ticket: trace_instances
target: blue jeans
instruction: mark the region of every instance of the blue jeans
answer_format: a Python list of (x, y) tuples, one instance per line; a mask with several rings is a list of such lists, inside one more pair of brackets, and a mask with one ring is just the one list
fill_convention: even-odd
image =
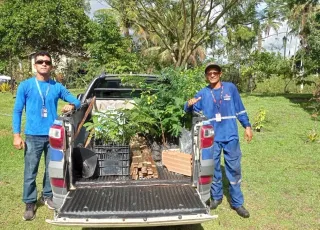
[(43, 197), (47, 198), (48, 197), (52, 197), (52, 191), (49, 178), (48, 167), (50, 159), (50, 155), (48, 151), (49, 143), (49, 136), (42, 136), (26, 135), (24, 156), (25, 160), (24, 175), (23, 198), (23, 202), (28, 203), (35, 203), (37, 200), (37, 195), (36, 178), (38, 171), (40, 160), (43, 152), (44, 152), (45, 164), (45, 172), (43, 178)]
[(222, 148), (224, 153), (225, 168), (226, 176), (229, 181), (229, 191), (231, 199), (231, 206), (236, 208), (242, 206), (244, 201), (243, 195), (241, 191), (241, 158), (242, 154), (240, 149), (239, 140), (235, 139), (227, 142), (214, 142), (214, 161), (215, 165), (213, 181), (211, 187), (211, 197), (215, 200), (219, 200), (223, 198), (223, 192), (222, 175), (220, 163), (221, 153)]

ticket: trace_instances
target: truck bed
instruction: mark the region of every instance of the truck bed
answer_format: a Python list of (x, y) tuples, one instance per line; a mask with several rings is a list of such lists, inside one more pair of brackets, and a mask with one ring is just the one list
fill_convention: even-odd
[(196, 190), (189, 185), (178, 184), (170, 185), (143, 185), (139, 186), (131, 185), (112, 185), (101, 187), (82, 187), (72, 191), (67, 195), (66, 202), (60, 210), (57, 218), (93, 218), (97, 219), (102, 218), (142, 218), (166, 216), (171, 215), (206, 214), (207, 211), (196, 193)]
[(189, 184), (191, 183), (191, 179), (190, 177), (168, 171), (166, 167), (162, 166), (157, 166), (157, 169), (159, 174), (159, 178), (155, 179), (147, 179), (133, 180), (128, 176), (101, 176), (97, 178), (78, 178), (75, 184), (77, 188), (91, 186), (113, 185), (120, 184), (124, 184), (128, 185), (133, 184), (141, 184), (139, 185), (146, 184), (172, 184), (176, 183)]
[(126, 176), (100, 176), (96, 178), (78, 178), (75, 184), (76, 189), (70, 190), (67, 195), (64, 203), (60, 209), (56, 211), (54, 220), (47, 220), (49, 223), (64, 226), (111, 227), (158, 226), (167, 225), (194, 224), (203, 222), (215, 218), (209, 214), (207, 206), (201, 199), (197, 190), (192, 186), (190, 177), (170, 172), (164, 166), (157, 166), (159, 178), (155, 179), (147, 179), (133, 180)]

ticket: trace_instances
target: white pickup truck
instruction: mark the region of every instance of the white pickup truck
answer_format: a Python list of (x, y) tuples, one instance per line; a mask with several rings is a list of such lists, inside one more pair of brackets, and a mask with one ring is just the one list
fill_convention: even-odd
[[(177, 225), (196, 224), (211, 220), (217, 216), (211, 216), (208, 205), (214, 165), (212, 153), (213, 141), (213, 127), (200, 117), (193, 117), (192, 134), (192, 176), (190, 177), (170, 172), (159, 162), (157, 167), (159, 175), (158, 179), (131, 180), (129, 173), (130, 158), (129, 151), (129, 145), (103, 145), (92, 137), (92, 145), (84, 149), (84, 143), (88, 136), (88, 131), (82, 127), (79, 135), (74, 138), (77, 129), (84, 117), (91, 100), (96, 97), (93, 108), (86, 120), (88, 122), (95, 111), (104, 111), (111, 107), (125, 106), (124, 100), (131, 100), (135, 96), (139, 96), (139, 89), (128, 88), (121, 84), (121, 75), (101, 75), (92, 81), (84, 94), (78, 96), (82, 104), (81, 108), (69, 114), (64, 114), (57, 119), (50, 130), (50, 146), (51, 160), (49, 164), (49, 172), (53, 194), (53, 198), (56, 208), (53, 220), (46, 220), (51, 224), (65, 226), (100, 227), (129, 227)], [(147, 75), (138, 75), (144, 78), (147, 83), (156, 81), (158, 77)]]

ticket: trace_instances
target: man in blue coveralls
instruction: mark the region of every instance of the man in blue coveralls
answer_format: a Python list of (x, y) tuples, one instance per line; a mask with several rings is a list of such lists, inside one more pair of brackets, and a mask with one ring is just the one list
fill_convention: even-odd
[[(44, 151), (45, 167), (45, 172), (43, 178), (43, 190), (41, 200), (49, 209), (54, 209), (52, 199), (52, 192), (48, 172), (48, 166), (50, 159), (50, 155), (48, 151), (49, 143), (49, 130), (54, 121), (57, 117), (57, 106), (59, 98), (71, 104), (63, 106), (62, 112), (66, 112), (80, 107), (80, 101), (73, 96), (63, 85), (51, 79), (50, 75), (52, 68), (52, 62), (50, 54), (44, 51), (41, 51), (35, 54), (35, 68), (37, 72), (35, 76), (26, 80), (21, 82), (17, 90), (16, 99), (13, 111), (13, 144), (16, 149), (24, 149), (24, 159), (25, 163), (24, 170), (23, 201), (26, 205), (25, 212), (23, 218), (25, 220), (33, 220), (35, 216), (36, 203), (37, 199), (36, 178), (42, 153)], [(24, 107), (26, 115), (25, 129), (24, 131), (26, 137), (24, 142), (21, 136), (21, 117)]]
[(222, 68), (218, 65), (210, 62), (205, 69), (205, 75), (209, 85), (202, 89), (191, 99), (185, 105), (185, 111), (190, 112), (193, 110), (198, 112), (202, 111), (212, 124), (215, 132), (213, 156), (215, 165), (213, 180), (211, 187), (211, 198), (210, 209), (216, 209), (222, 202), (223, 195), (222, 174), (220, 165), (221, 149), (224, 153), (225, 167), (226, 175), (229, 181), (229, 190), (231, 198), (231, 206), (241, 217), (248, 218), (250, 215), (243, 205), (244, 201), (240, 186), (241, 182), (241, 152), (239, 142), (239, 138), (237, 124), (237, 118), (241, 124), (245, 129), (245, 138), (249, 143), (252, 139), (253, 135), (250, 122), (236, 86), (232, 83), (228, 82), (221, 82)]

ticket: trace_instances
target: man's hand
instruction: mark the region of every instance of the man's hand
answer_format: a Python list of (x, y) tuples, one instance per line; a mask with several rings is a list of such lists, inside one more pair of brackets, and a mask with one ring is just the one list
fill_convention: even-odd
[(24, 141), (21, 137), (20, 134), (14, 134), (14, 138), (13, 143), (14, 147), (19, 150), (22, 149), (26, 148), (25, 147)]
[(201, 100), (201, 97), (197, 98), (193, 98), (189, 100), (188, 101), (188, 107), (189, 107), (195, 104), (200, 100)]
[(253, 134), (251, 127), (246, 127), (245, 132), (245, 139), (248, 143), (252, 140)]
[(67, 112), (71, 111), (75, 109), (75, 106), (71, 104), (67, 105), (65, 105), (62, 109), (61, 111), (63, 112)]

